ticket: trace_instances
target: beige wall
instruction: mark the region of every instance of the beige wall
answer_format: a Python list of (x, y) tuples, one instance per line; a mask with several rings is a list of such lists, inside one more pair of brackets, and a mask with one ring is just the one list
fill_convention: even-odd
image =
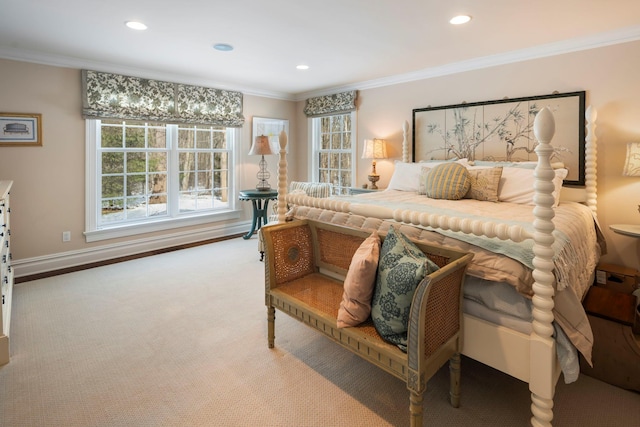
[[(621, 176), (627, 141), (640, 141), (640, 86), (637, 82), (637, 71), (640, 67), (640, 41), (623, 44), (384, 87), (359, 91), (357, 128), (358, 154), (364, 139), (379, 137), (389, 140), (392, 159), (378, 162), (378, 172), (381, 176), (380, 186), (386, 186), (391, 175), (393, 160), (401, 158), (402, 124), (405, 120), (411, 123), (413, 108), (514, 97), (587, 90), (587, 103), (597, 108), (599, 219), (609, 245), (609, 254), (602, 260), (640, 269), (640, 240), (609, 232), (608, 225), (615, 223), (640, 223), (637, 207), (640, 202), (640, 180)], [(43, 148), (0, 147), (0, 179), (11, 179), (15, 181), (12, 193), (12, 243), (14, 259), (29, 259), (82, 250), (114, 243), (97, 242), (92, 244), (84, 243), (84, 166), (85, 124), (81, 117), (80, 70), (75, 70), (0, 59), (0, 112), (42, 113), (43, 117)], [(256, 180), (257, 159), (246, 155), (251, 145), (251, 118), (255, 116), (288, 119), (290, 123), (289, 179), (308, 179), (308, 122), (302, 111), (305, 102), (292, 102), (244, 95), (244, 114), (247, 120), (243, 128), (241, 156), (241, 187), (253, 188)], [(356, 184), (364, 184), (371, 166), (369, 161), (358, 159)], [(277, 156), (268, 159), (272, 187), (277, 185)], [(72, 231), (72, 242), (62, 244), (61, 233), (66, 230)], [(241, 204), (244, 210), (242, 221), (250, 220), (249, 206)]]
[[(412, 109), (417, 108), (499, 99), (549, 94), (554, 91), (567, 92), (586, 90), (587, 105), (593, 105), (598, 111), (597, 129), (599, 162), (598, 167), (598, 209), (599, 219), (607, 239), (609, 252), (602, 260), (640, 269), (640, 240), (612, 233), (608, 228), (608, 224), (621, 223), (640, 224), (640, 214), (637, 207), (640, 202), (640, 179), (621, 176), (627, 142), (640, 140), (640, 84), (637, 79), (640, 66), (640, 41), (467, 72), (441, 77), (384, 87), (359, 91), (357, 122), (358, 155), (365, 140), (375, 137), (386, 138), (391, 144), (391, 155), (396, 158), (377, 162), (377, 171), (382, 176), (378, 186), (385, 187), (392, 173), (394, 159), (401, 159), (402, 125), (404, 121), (412, 122)], [(358, 159), (356, 184), (361, 185), (367, 182), (366, 176), (371, 167), (370, 161)], [(297, 139), (303, 141), (307, 136), (307, 122), (301, 114), (304, 102), (299, 102), (297, 110), (298, 128)], [(301, 158), (306, 159), (309, 151), (301, 146)], [(304, 176), (309, 171), (301, 168), (298, 173)]]
[[(129, 239), (111, 240), (87, 244), (82, 234), (85, 226), (85, 122), (81, 116), (81, 70), (48, 66), (0, 59), (0, 112), (38, 113), (42, 114), (43, 147), (0, 147), (0, 179), (14, 180), (11, 196), (12, 210), (11, 224), (13, 257), (16, 262), (63, 253), (70, 253), (142, 238), (146, 236), (135, 236)], [(295, 102), (244, 95), (244, 113), (246, 121), (242, 131), (240, 157), (240, 188), (254, 188), (257, 182), (258, 158), (247, 154), (251, 146), (252, 116), (280, 118), (290, 120), (290, 133), (297, 130), (293, 121)], [(272, 187), (277, 185), (277, 156), (269, 156), (268, 161)], [(238, 205), (244, 210), (240, 220), (247, 222), (251, 219), (250, 203), (242, 202)], [(195, 230), (199, 227), (186, 227), (164, 233), (168, 235)], [(62, 231), (71, 231), (71, 242), (62, 243)], [(151, 236), (163, 236), (162, 232)]]

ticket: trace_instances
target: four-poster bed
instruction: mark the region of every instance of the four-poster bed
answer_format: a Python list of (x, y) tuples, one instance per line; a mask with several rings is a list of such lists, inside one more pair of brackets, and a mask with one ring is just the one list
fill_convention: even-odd
[[(462, 202), (437, 201), (436, 206), (417, 206), (430, 198), (418, 194), (419, 204), (409, 202), (405, 193), (391, 205), (383, 200), (389, 194), (402, 192), (385, 191), (348, 198), (342, 197), (319, 199), (296, 194), (287, 195), (286, 137), (281, 139), (279, 171), (279, 199), (288, 201), (278, 204), (278, 221), (285, 221), (287, 203), (295, 207), (290, 213), (296, 218), (307, 218), (365, 229), (385, 232), (390, 224), (398, 224), (415, 240), (423, 239), (471, 251), (476, 254), (468, 271), (468, 279), (475, 274), (481, 280), (499, 281), (487, 273), (492, 263), (488, 247), (498, 240), (514, 245), (501, 249), (503, 255), (525, 244), (531, 256), (529, 265), (511, 278), (502, 273), (496, 274), (520, 294), (526, 294), (530, 309), (527, 329), (512, 327), (510, 323), (499, 325), (465, 308), (463, 340), (463, 354), (528, 383), (531, 394), (532, 426), (551, 426), (555, 385), (561, 373), (560, 360), (567, 383), (573, 381), (579, 372), (564, 353), (573, 351), (573, 358), (577, 359), (576, 347), (590, 362), (592, 339), (591, 330), (580, 302), (593, 278), (592, 274), (604, 244), (596, 222), (596, 165), (595, 110), (590, 107), (586, 111), (585, 188), (563, 188), (561, 195), (557, 186), (557, 175), (550, 160), (554, 150), (550, 143), (555, 131), (554, 116), (548, 108), (543, 108), (536, 116), (534, 126), (537, 160), (533, 177), (534, 196), (530, 205), (499, 203), (502, 213), (492, 213), (483, 220), (480, 205), (494, 202), (466, 201), (464, 205), (474, 209), (473, 214), (463, 212), (456, 214), (452, 209), (453, 204)], [(403, 162), (409, 163), (409, 147), (406, 124), (404, 125)], [(520, 263), (499, 254), (507, 270)], [(581, 260), (574, 260), (580, 271), (572, 270), (573, 258), (579, 255)], [(470, 236), (466, 242), (455, 243), (461, 235)], [(555, 229), (554, 216), (561, 229)], [(558, 196), (562, 201), (557, 208)]]

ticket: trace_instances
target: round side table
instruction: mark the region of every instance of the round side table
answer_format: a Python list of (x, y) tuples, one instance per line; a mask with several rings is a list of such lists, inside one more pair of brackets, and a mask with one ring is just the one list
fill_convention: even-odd
[(270, 200), (277, 200), (278, 192), (275, 190), (262, 190), (251, 189), (247, 190), (243, 190), (239, 192), (239, 200), (244, 201), (251, 201), (253, 206), (253, 217), (251, 229), (247, 234), (243, 236), (243, 239), (249, 239), (254, 233), (260, 229), (262, 225), (266, 225), (268, 221), (268, 213), (267, 215), (268, 205)]
[(615, 224), (609, 226), (614, 232), (625, 235), (633, 237), (640, 237), (640, 225), (624, 224)]

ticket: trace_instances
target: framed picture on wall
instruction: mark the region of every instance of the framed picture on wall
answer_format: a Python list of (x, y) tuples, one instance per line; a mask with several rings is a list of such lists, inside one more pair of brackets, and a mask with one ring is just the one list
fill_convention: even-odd
[(554, 115), (555, 125), (555, 133), (551, 143), (554, 151), (551, 157), (551, 162), (561, 162), (568, 170), (568, 175), (563, 184), (583, 186), (585, 181), (585, 91), (498, 100), (413, 109), (413, 149), (414, 161), (465, 158), (475, 161), (506, 161), (510, 162), (537, 161), (535, 150), (537, 142), (533, 133), (533, 125), (536, 114), (544, 107), (548, 107)]
[[(280, 133), (284, 130), (290, 142), (289, 127), (289, 121), (284, 119), (267, 118), (254, 116), (252, 120), (253, 129), (252, 142), (258, 136), (264, 135), (268, 137), (271, 149), (274, 154), (278, 154), (280, 150), (279, 141)], [(288, 152), (289, 145), (287, 143), (286, 151)]]
[(41, 114), (2, 113), (0, 113), (0, 146), (42, 146), (42, 119)]

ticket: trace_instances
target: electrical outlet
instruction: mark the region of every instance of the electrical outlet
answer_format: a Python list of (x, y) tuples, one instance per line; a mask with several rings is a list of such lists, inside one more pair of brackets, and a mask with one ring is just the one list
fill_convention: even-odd
[(62, 241), (65, 242), (69, 242), (71, 239), (71, 235), (70, 231), (64, 231), (62, 234)]

